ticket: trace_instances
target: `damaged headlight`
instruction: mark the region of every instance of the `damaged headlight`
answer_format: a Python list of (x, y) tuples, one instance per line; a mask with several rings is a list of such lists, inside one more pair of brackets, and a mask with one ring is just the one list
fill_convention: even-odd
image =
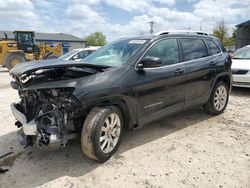
[(40, 100), (45, 101), (52, 101), (56, 102), (59, 101), (67, 101), (71, 102), (71, 97), (74, 91), (74, 88), (70, 87), (71, 88), (60, 88), (42, 89), (37, 89), (35, 92), (37, 96), (38, 96)]
[(59, 103), (57, 104), (61, 106), (59, 107), (66, 108), (72, 106), (78, 105), (81, 103), (72, 95), (73, 93), (75, 88), (71, 88), (73, 87), (69, 88), (58, 88), (37, 90), (37, 93), (40, 94), (41, 94), (42, 100), (48, 100), (53, 103)]
[(75, 88), (71, 87), (66, 87), (68, 88), (55, 88), (47, 89), (49, 88), (43, 89), (37, 89), (36, 91), (39, 93), (47, 94), (52, 96), (55, 97), (69, 97), (73, 93)]
[(55, 89), (51, 89), (51, 92), (52, 96), (57, 97), (69, 97), (73, 93), (75, 88), (53, 88)]

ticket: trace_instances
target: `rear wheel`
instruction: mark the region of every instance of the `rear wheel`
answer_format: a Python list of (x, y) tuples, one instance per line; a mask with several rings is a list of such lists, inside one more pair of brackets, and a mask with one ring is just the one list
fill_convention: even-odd
[(229, 96), (229, 89), (225, 82), (218, 82), (215, 86), (211, 94), (210, 98), (206, 104), (204, 106), (205, 111), (210, 114), (213, 115), (218, 115), (224, 112), (225, 109), (227, 105)]
[(26, 61), (24, 55), (21, 53), (8, 53), (8, 55), (7, 55), (5, 64), (6, 66), (9, 70), (15, 66), (17, 64), (22, 63), (20, 62), (24, 62)]
[(120, 143), (123, 132), (123, 119), (122, 114), (119, 108), (115, 106), (101, 107), (103, 108), (96, 107), (91, 110), (86, 119), (83, 126), (81, 140), (82, 149), (85, 155), (90, 158), (99, 161), (104, 161), (108, 160), (117, 149)]

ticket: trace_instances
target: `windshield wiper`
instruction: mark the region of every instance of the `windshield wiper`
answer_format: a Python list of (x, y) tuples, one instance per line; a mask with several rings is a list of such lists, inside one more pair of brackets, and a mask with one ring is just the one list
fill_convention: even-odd
[(87, 63), (83, 61), (82, 60), (83, 66), (97, 68), (105, 69), (113, 67), (108, 65), (103, 65), (97, 64)]

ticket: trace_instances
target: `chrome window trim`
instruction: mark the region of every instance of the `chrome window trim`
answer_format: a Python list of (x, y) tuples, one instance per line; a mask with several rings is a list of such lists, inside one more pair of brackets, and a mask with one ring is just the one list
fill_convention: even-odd
[[(182, 64), (181, 65), (189, 63), (197, 60), (201, 60), (212, 57), (215, 57), (223, 54), (223, 52), (220, 47), (216, 46), (220, 49), (221, 52), (217, 54), (212, 55), (200, 58), (187, 61), (183, 61), (175, 64), (162, 66), (161, 67), (147, 68), (143, 68), (143, 70), (151, 70), (163, 68), (170, 67), (178, 65)], [(178, 38), (173, 37), (169, 37), (167, 38), (163, 38), (152, 43), (149, 47), (141, 56), (137, 61), (135, 65), (135, 70), (140, 70), (137, 67), (138, 63), (141, 61), (142, 57), (146, 54), (148, 50), (152, 48), (152, 46), (159, 42), (163, 40), (174, 39), (178, 40), (176, 39)], [(204, 39), (199, 39), (201, 40), (205, 43)], [(187, 38), (189, 38), (188, 36)], [(180, 54), (180, 51), (179, 52)]]
[[(220, 47), (220, 46), (217, 45), (216, 42), (213, 41), (208, 39), (202, 39), (204, 42), (207, 48), (208, 48), (206, 42), (206, 40), (211, 42), (215, 44), (216, 46), (220, 51), (220, 53), (213, 54), (216, 55), (224, 52), (222, 50)], [(214, 55), (211, 55), (207, 57), (213, 56)], [(211, 52), (211, 51), (210, 50), (210, 52)]]

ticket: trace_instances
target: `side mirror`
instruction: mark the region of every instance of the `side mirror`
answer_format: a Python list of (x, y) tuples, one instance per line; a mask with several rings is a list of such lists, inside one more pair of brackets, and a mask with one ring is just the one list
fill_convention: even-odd
[(78, 56), (79, 55), (76, 55), (72, 57), (72, 60), (76, 60), (79, 59)]
[(151, 68), (160, 67), (161, 65), (161, 59), (156, 57), (149, 56), (147, 57), (142, 60), (137, 65), (138, 70), (142, 70), (144, 68)]

